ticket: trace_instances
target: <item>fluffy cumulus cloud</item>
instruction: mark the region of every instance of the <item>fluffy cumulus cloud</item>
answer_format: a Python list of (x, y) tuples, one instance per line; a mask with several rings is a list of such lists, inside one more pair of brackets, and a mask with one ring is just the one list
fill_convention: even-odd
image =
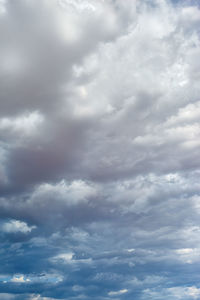
[(23, 222), (16, 220), (12, 220), (12, 221), (4, 223), (2, 227), (3, 231), (5, 231), (7, 233), (14, 233), (19, 232), (26, 233), (31, 232), (32, 229), (36, 228), (36, 226), (32, 226), (30, 227), (24, 222)]
[(0, 238), (1, 242), (0, 259), (0, 300), (56, 300), (60, 299), (135, 300), (194, 300), (200, 298), (199, 270), (200, 266), (200, 187), (199, 183), (200, 169), (200, 84), (200, 10), (198, 1), (157, 0), (0, 0)]

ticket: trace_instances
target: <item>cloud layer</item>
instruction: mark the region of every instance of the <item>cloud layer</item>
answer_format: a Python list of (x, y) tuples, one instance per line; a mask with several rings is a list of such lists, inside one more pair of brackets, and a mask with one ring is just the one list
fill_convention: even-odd
[(81, 0), (6, 0), (0, 2), (0, 207), (1, 250), (0, 299), (19, 300), (95, 299), (100, 300), (118, 299), (157, 300), (199, 299), (200, 215), (200, 158), (199, 154), (200, 142), (200, 85), (200, 38), (199, 34), (200, 10), (196, 1), (140, 0), (113, 1)]

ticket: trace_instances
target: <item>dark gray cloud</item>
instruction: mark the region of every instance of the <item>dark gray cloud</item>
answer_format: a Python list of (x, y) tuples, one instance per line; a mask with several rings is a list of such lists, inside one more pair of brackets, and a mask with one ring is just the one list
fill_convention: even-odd
[(51, 0), (1, 0), (0, 5), (0, 221), (1, 248), (0, 253), (0, 298), (4, 300), (23, 300), (92, 299), (103, 300), (156, 299), (185, 300), (200, 299), (199, 277), (200, 231), (199, 141), (200, 133), (199, 65), (200, 47), (199, 29), (200, 17), (199, 3), (162, 0), (143, 1)]

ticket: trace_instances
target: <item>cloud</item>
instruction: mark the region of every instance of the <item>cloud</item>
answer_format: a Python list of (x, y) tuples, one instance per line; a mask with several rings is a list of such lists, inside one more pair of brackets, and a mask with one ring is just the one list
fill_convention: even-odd
[(2, 300), (11, 300), (15, 298), (15, 296), (11, 294), (7, 293), (1, 293), (1, 296)]
[(18, 283), (23, 283), (31, 281), (28, 279), (24, 279), (24, 277), (22, 276), (15, 276), (17, 277), (13, 277), (11, 280), (11, 282)]
[[(38, 2), (31, 2), (23, 7), (23, 0), (17, 11), (12, 10), (13, 5), (8, 0), (7, 9), (16, 18), (18, 13), (22, 12), (27, 29), (20, 34), (26, 42), (19, 45), (26, 54), (22, 59), (33, 65), (24, 69), (26, 79), (17, 77), (20, 82), (16, 86), (16, 95), (23, 93), (19, 98), (21, 105), (21, 110), (17, 117), (11, 116), (3, 117), (1, 129), (3, 136), (7, 135), (8, 129), (14, 131), (15, 136), (9, 144), (12, 148), (6, 149), (8, 169), (4, 171), (11, 184), (27, 186), (43, 181), (54, 180), (66, 176), (90, 178), (97, 180), (118, 178), (142, 172), (162, 172), (173, 171), (175, 163), (181, 171), (183, 162), (193, 167), (192, 163), (184, 153), (192, 150), (195, 158), (195, 149), (198, 145), (198, 129), (192, 116), (186, 127), (177, 115), (177, 110), (181, 112), (194, 109), (198, 106), (198, 100), (194, 93), (198, 88), (191, 76), (193, 61), (198, 53), (198, 35), (193, 24), (193, 35), (189, 36), (183, 26), (187, 22), (181, 19), (184, 9), (158, 2), (155, 10), (146, 11), (147, 4), (141, 5), (141, 13), (136, 13), (137, 3), (127, 2), (126, 6), (118, 2), (114, 4), (94, 1), (81, 3), (74, 1), (62, 1), (60, 6), (47, 2), (38, 9)], [(24, 131), (30, 132), (28, 122), (37, 125), (37, 135), (18, 141)], [(18, 100), (9, 94), (14, 88), (4, 92), (9, 98), (5, 103), (12, 102), (6, 114), (13, 115), (11, 112)], [(32, 19), (25, 19), (25, 13), (30, 13), (30, 7), (36, 12), (30, 16), (40, 19), (34, 32), (31, 26)], [(62, 31), (70, 37), (74, 30), (81, 30), (75, 42), (65, 42)], [(48, 16), (47, 22), (53, 13), (51, 34), (41, 18), (44, 10)], [(171, 146), (175, 142), (178, 153), (172, 161)], [(35, 52), (29, 49), (29, 34), (34, 41)], [(100, 17), (104, 19), (105, 29), (98, 27)], [(173, 140), (176, 135), (183, 135), (183, 141)], [(169, 128), (169, 121), (177, 118), (176, 124)], [(133, 21), (126, 24), (124, 20), (124, 14)], [(52, 57), (44, 50), (51, 46)], [(192, 131), (197, 133), (191, 141), (189, 137)], [(168, 156), (168, 164), (163, 165), (162, 160)], [(46, 75), (43, 76), (40, 69), (41, 62)], [(147, 43), (149, 56), (143, 52)], [(195, 86), (188, 95), (188, 85)], [(91, 34), (91, 28), (96, 28), (95, 35)], [(114, 18), (113, 25), (105, 23)], [(4, 33), (6, 47), (10, 47)], [(15, 107), (15, 112), (20, 108), (20, 103)], [(110, 27), (113, 35), (108, 38)], [(126, 148), (126, 156), (123, 150), (122, 143)], [(82, 49), (76, 55), (74, 50)], [(152, 73), (158, 85), (154, 84)], [(16, 136), (18, 143), (13, 145)], [(42, 34), (47, 38), (40, 40)], [(90, 41), (86, 48), (85, 41)], [(191, 8), (198, 12), (196, 6)], [(8, 23), (6, 29), (11, 30)], [(119, 23), (123, 25), (119, 31)], [(94, 23), (91, 27), (87, 22)], [(112, 77), (112, 83), (107, 79)], [(176, 96), (176, 102), (171, 103)], [(148, 153), (145, 147), (148, 143)], [(191, 97), (193, 104), (189, 104)], [(19, 35), (20, 29), (16, 28)], [(116, 95), (116, 85), (118, 90)]]
[[(153, 292), (154, 291), (145, 290), (144, 293), (146, 294), (147, 298), (145, 299), (149, 299), (152, 297), (156, 298), (154, 299), (159, 299), (163, 296), (164, 297), (168, 296), (172, 298), (170, 299), (183, 299), (184, 296), (184, 299), (198, 299), (199, 295), (199, 290), (198, 288), (194, 286), (189, 286), (191, 287), (175, 287), (166, 289), (161, 291), (161, 293)], [(149, 298), (148, 297), (149, 295), (151, 297)]]
[(12, 220), (8, 222), (7, 222), (2, 225), (2, 230), (7, 233), (15, 233), (19, 232), (23, 233), (27, 234), (25, 233), (30, 233), (32, 230), (36, 228), (36, 226), (29, 226), (24, 222), (17, 220)]
[(128, 290), (126, 289), (121, 289), (123, 290), (115, 291), (111, 291), (107, 294), (110, 296), (116, 296), (124, 294), (128, 292)]
[(200, 39), (199, 35), (200, 15), (199, 4), (192, 1), (147, 0), (143, 1), (51, 0), (6, 0), (0, 2), (0, 120), (0, 238), (1, 242), (0, 259), (1, 270), (0, 279), (0, 298), (17, 300), (38, 299), (88, 299), (105, 300), (112, 299), (199, 299), (199, 268), (198, 261), (200, 249), (199, 237), (200, 227), (199, 146), (200, 128), (199, 69)]
[(37, 128), (39, 124), (43, 121), (42, 117), (39, 113), (35, 112), (32, 113), (28, 115), (22, 116), (15, 118), (2, 118), (0, 121), (0, 129), (3, 131), (7, 131), (7, 135), (9, 135), (9, 131), (15, 133), (15, 134), (18, 133), (18, 135), (22, 135), (29, 136), (36, 133)]
[(41, 295), (34, 295), (32, 296), (28, 299), (33, 300), (56, 300), (56, 298), (44, 297), (39, 296)]

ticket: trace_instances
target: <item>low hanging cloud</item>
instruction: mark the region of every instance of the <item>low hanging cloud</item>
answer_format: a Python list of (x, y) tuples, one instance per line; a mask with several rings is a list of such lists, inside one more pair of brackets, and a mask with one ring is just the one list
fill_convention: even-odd
[(198, 3), (194, 1), (152, 0), (103, 1), (91, 0), (1, 0), (0, 6), (0, 219), (1, 256), (0, 299), (22, 300), (93, 299), (101, 300), (118, 299), (155, 299), (190, 300), (199, 298), (200, 204), (199, 168), (200, 112), (199, 84), (200, 74), (200, 38), (199, 34), (200, 12)]

